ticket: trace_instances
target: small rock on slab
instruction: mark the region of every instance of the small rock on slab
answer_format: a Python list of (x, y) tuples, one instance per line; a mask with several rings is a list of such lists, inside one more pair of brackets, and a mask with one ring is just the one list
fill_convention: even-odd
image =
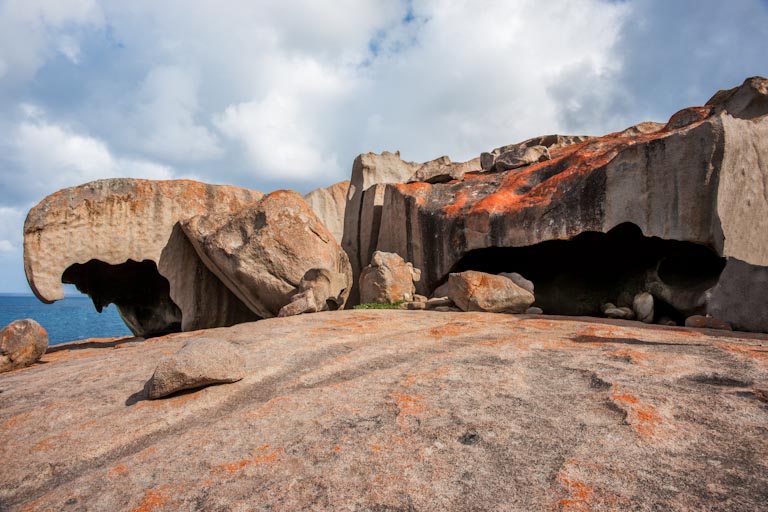
[(12, 322), (0, 331), (0, 373), (29, 366), (37, 361), (45, 352), (48, 346), (49, 338), (47, 331), (38, 323), (30, 318)]
[(604, 310), (604, 314), (607, 318), (616, 319), (622, 319), (631, 320), (635, 318), (633, 310), (627, 307), (622, 307), (620, 308), (614, 307), (612, 308), (608, 308)]
[(182, 390), (192, 389), (218, 383), (229, 383), (241, 380), (245, 375), (245, 358), (240, 347), (228, 342), (209, 338), (198, 338), (188, 342), (174, 355), (161, 360), (148, 384), (148, 395), (150, 399), (160, 398)]
[(633, 310), (638, 320), (645, 323), (653, 323), (654, 315), (654, 298), (649, 292), (643, 292), (635, 295), (633, 302)]
[(425, 310), (426, 308), (426, 303), (424, 302), (406, 302), (408, 303), (404, 303), (405, 307), (405, 309), (410, 310)]
[(525, 314), (536, 315), (540, 315), (544, 313), (543, 309), (542, 309), (538, 307), (529, 307), (525, 312)]
[(426, 307), (429, 311), (439, 307), (454, 307), (455, 305), (451, 299), (447, 297), (437, 297), (429, 299), (426, 303)]
[(440, 312), (461, 312), (462, 310), (456, 307), (448, 306), (438, 306), (431, 310), (433, 311)]
[(449, 285), (448, 296), (462, 311), (484, 311), (498, 313), (522, 313), (534, 303), (535, 299), (533, 294), (517, 285), (510, 279), (503, 276), (474, 271), (467, 271), (459, 273), (450, 273), (448, 281)]
[(695, 315), (687, 318), (685, 322), (686, 327), (704, 328), (724, 330), (732, 331), (733, 330), (731, 325), (727, 322), (713, 317), (709, 317), (701, 315)]

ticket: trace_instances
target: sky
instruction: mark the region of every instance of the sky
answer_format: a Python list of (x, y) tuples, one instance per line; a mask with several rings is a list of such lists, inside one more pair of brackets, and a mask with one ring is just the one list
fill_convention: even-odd
[(664, 121), (681, 108), (705, 103), (717, 90), (736, 86), (752, 75), (768, 76), (768, 0), (504, 0), (500, 1), (422, 0), (263, 0), (0, 0), (0, 292), (29, 292), (23, 270), (22, 227), (27, 211), (51, 192), (100, 178), (127, 177), (158, 179), (190, 178), (211, 183), (227, 183), (264, 191), (287, 188), (303, 192), (348, 178), (357, 153), (400, 150), (405, 160), (424, 161), (446, 155), (459, 162), (498, 146), (549, 133), (601, 135), (644, 121)]

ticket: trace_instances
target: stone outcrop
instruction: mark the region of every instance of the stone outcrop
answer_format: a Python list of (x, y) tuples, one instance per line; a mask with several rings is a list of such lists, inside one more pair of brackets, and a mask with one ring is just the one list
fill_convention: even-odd
[(262, 319), (277, 316), (282, 308), (290, 302), (293, 295), (299, 292), (300, 283), (308, 272), (314, 269), (327, 271), (330, 278), (323, 297), (318, 296), (319, 288), (314, 290), (316, 299), (327, 309), (343, 307), (350, 292), (351, 272), (347, 256), (326, 227), (297, 193), (288, 191), (276, 191), (266, 196), (259, 202), (228, 215), (201, 215), (181, 222), (182, 228), (203, 262), (239, 300)]
[(439, 158), (422, 164), (411, 178), (407, 181), (408, 183), (419, 182), (423, 182), (432, 184), (437, 183), (442, 183), (457, 180), (463, 180), (464, 176), (467, 172), (475, 172), (480, 170), (480, 157), (466, 162), (456, 163), (452, 162), (448, 156), (443, 156)]
[(199, 388), (213, 384), (230, 383), (236, 382), (244, 378), (246, 369), (244, 353), (238, 346), (226, 341), (210, 338), (197, 338), (186, 342), (176, 353), (161, 360), (146, 385), (147, 398), (156, 399), (164, 397), (180, 391)]
[[(768, 331), (768, 321), (751, 321), (747, 318), (764, 318), (764, 305), (768, 300), (768, 287), (742, 289), (735, 271), (723, 272), (723, 267), (737, 269), (741, 262), (749, 267), (737, 273), (760, 275), (768, 266), (768, 196), (762, 193), (768, 180), (768, 80), (755, 78), (732, 90), (718, 93), (707, 105), (680, 110), (663, 127), (649, 122), (599, 138), (547, 136), (489, 152), (481, 156), (482, 173), (467, 173), (462, 181), (386, 185), (378, 225), (378, 239), (367, 248), (397, 253), (424, 271), (416, 292), (427, 295), (453, 271), (476, 270), (493, 273), (518, 271), (536, 284), (536, 305), (553, 314), (601, 314), (601, 305), (620, 296), (648, 292), (668, 304), (679, 323), (688, 315), (709, 313), (747, 329)], [(508, 170), (498, 168), (497, 160), (511, 151), (536, 146), (546, 147), (551, 159)], [(720, 297), (747, 297), (749, 301), (731, 301), (731, 310)]]
[(304, 196), (304, 200), (332, 234), (337, 242), (341, 245), (343, 236), (345, 212), (347, 197), (350, 185), (350, 181), (346, 180), (327, 187), (317, 189), (310, 192)]
[(204, 213), (214, 216), (230, 213), (259, 200), (263, 193), (231, 186), (209, 185), (188, 180), (156, 181), (132, 179), (107, 179), (62, 190), (45, 198), (28, 213), (24, 228), (24, 265), (30, 287), (41, 301), (48, 303), (64, 298), (62, 282), (71, 283), (90, 295), (98, 311), (107, 304), (114, 303), (126, 323), (136, 335), (144, 336), (180, 330), (183, 326), (192, 329), (226, 325), (244, 318), (254, 319), (215, 278), (206, 272), (174, 230), (179, 221)]
[(553, 317), (520, 317), (512, 315), (365, 310), (324, 313), (261, 321), (208, 331), (204, 336), (241, 346), (248, 371), (241, 381), (147, 402), (143, 388), (160, 359), (201, 334), (182, 333), (146, 342), (87, 342), (51, 347), (39, 365), (0, 375), (0, 509), (5, 510), (327, 510), (515, 510), (708, 510), (751, 511), (764, 509), (768, 499), (766, 484), (768, 379), (767, 337), (762, 335), (664, 327), (621, 321), (576, 321)]
[(47, 331), (36, 321), (31, 319), (15, 320), (0, 330), (0, 373), (29, 366), (38, 361), (48, 348), (49, 338)]
[(454, 302), (462, 311), (475, 311), (499, 313), (523, 313), (534, 303), (534, 295), (529, 291), (517, 285), (509, 278), (502, 276), (473, 271), (450, 274), (448, 282), (448, 298)]
[(415, 291), (414, 283), (420, 281), (421, 271), (417, 269), (409, 262), (405, 262), (399, 255), (378, 251), (373, 254), (371, 262), (362, 272), (360, 276), (360, 293), (361, 303), (393, 304), (397, 302), (407, 302), (414, 299)]

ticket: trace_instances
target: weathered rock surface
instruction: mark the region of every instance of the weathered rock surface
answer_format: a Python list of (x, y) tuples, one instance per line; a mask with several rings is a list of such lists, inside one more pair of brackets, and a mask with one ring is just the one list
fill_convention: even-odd
[(0, 373), (29, 366), (39, 360), (48, 347), (49, 339), (48, 333), (39, 323), (31, 319), (15, 320), (0, 330)]
[(236, 382), (244, 378), (246, 369), (243, 351), (237, 346), (232, 343), (218, 339), (203, 337), (187, 341), (176, 353), (161, 360), (147, 384), (147, 397), (151, 399), (161, 398), (180, 391), (199, 388), (213, 384)]
[(244, 380), (155, 401), (144, 400), (143, 387), (158, 361), (201, 333), (182, 333), (146, 342), (90, 342), (52, 347), (38, 365), (0, 375), (0, 509), (5, 510), (309, 510), (658, 510), (755, 511), (768, 503), (768, 409), (768, 340), (765, 336), (656, 326), (618, 321), (576, 321), (555, 317), (535, 318), (477, 313), (437, 313), (421, 311), (342, 311), (268, 320), (208, 331), (205, 336), (238, 344), (244, 349), (248, 371)]
[(654, 317), (654, 296), (647, 292), (643, 292), (638, 294), (634, 297), (632, 310), (639, 321), (646, 323), (653, 323)]
[(535, 294), (535, 287), (533, 282), (527, 279), (519, 273), (515, 272), (505, 273), (504, 272), (499, 274), (499, 275), (507, 278), (513, 281), (516, 285), (532, 294)]
[[(755, 78), (733, 90), (717, 94), (706, 106), (684, 109), (673, 116), (662, 128), (650, 122), (598, 138), (577, 138), (549, 144), (545, 137), (492, 151), (481, 156), (482, 169), (495, 172), (467, 173), (462, 181), (436, 184), (419, 183), (386, 185), (375, 249), (399, 254), (424, 271), (416, 292), (427, 295), (452, 272), (474, 269), (491, 273), (518, 271), (536, 285), (536, 305), (551, 313), (598, 316), (601, 304), (614, 299), (623, 291), (633, 295), (646, 289), (676, 310), (677, 317), (709, 313), (752, 330), (768, 331), (768, 320), (750, 321), (746, 318), (764, 318), (768, 287), (749, 287), (749, 301), (730, 302), (744, 308), (739, 314), (722, 303), (711, 302), (709, 291), (717, 284), (723, 296), (739, 292), (722, 267), (736, 259), (758, 274), (768, 267), (768, 197), (761, 192), (768, 181), (768, 126), (767, 79)], [(506, 152), (536, 146), (546, 146), (552, 159), (507, 171), (495, 169), (496, 160)]]
[(502, 276), (473, 271), (450, 274), (448, 282), (448, 297), (463, 311), (478, 311), (498, 313), (523, 313), (532, 305), (535, 299), (532, 293), (516, 284), (509, 278)]
[(456, 163), (452, 162), (448, 156), (444, 156), (437, 159), (422, 164), (411, 178), (407, 181), (408, 183), (419, 182), (423, 182), (432, 184), (448, 182), (454, 180), (463, 180), (464, 176), (467, 172), (475, 172), (481, 170), (480, 161), (480, 157), (466, 162)]
[(59, 191), (45, 198), (28, 213), (24, 229), (24, 261), (27, 278), (32, 290), (41, 301), (50, 303), (64, 297), (62, 281), (74, 284), (90, 295), (98, 311), (107, 304), (114, 303), (135, 335), (146, 335), (178, 330), (183, 324), (190, 328), (212, 327), (206, 315), (219, 319), (242, 310), (230, 300), (219, 303), (212, 299), (227, 296), (221, 284), (197, 272), (202, 267), (186, 256), (182, 241), (181, 248), (168, 248), (174, 228), (179, 221), (204, 213), (213, 216), (229, 213), (259, 200), (263, 193), (231, 186), (209, 185), (188, 180), (158, 181), (131, 179), (106, 179)]
[(731, 331), (732, 327), (729, 323), (716, 318), (699, 315), (694, 315), (686, 319), (685, 324), (686, 327), (703, 328), (724, 330)]
[(310, 192), (304, 196), (304, 200), (332, 234), (337, 242), (341, 245), (343, 237), (345, 211), (350, 182), (346, 180), (327, 187), (317, 189)]
[(342, 308), (350, 292), (351, 273), (347, 256), (325, 226), (296, 192), (276, 191), (266, 196), (259, 202), (229, 215), (202, 215), (181, 222), (182, 228), (203, 262), (252, 312), (263, 318), (277, 317), (282, 307), (291, 302), (292, 296), (298, 292), (303, 278), (311, 270), (325, 271), (329, 277), (329, 284), (324, 290), (329, 295), (321, 296), (319, 287), (313, 290), (315, 299), (323, 304), (325, 310), (329, 301)]
[(377, 251), (373, 255), (371, 262), (362, 272), (360, 276), (360, 297), (362, 303), (392, 304), (401, 301), (409, 302), (414, 300), (415, 290), (414, 283), (419, 281), (421, 273), (419, 269), (414, 268), (410, 262), (406, 262), (399, 255)]

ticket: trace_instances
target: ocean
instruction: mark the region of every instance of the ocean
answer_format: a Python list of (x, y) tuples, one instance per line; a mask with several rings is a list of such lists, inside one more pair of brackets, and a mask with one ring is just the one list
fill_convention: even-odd
[(32, 295), (12, 294), (0, 294), (0, 329), (16, 319), (32, 318), (43, 326), (49, 334), (49, 345), (54, 345), (66, 342), (95, 337), (106, 337), (133, 336), (120, 317), (116, 307), (112, 305), (105, 307), (101, 314), (96, 311), (90, 298), (86, 296), (69, 296), (52, 304), (44, 304)]

